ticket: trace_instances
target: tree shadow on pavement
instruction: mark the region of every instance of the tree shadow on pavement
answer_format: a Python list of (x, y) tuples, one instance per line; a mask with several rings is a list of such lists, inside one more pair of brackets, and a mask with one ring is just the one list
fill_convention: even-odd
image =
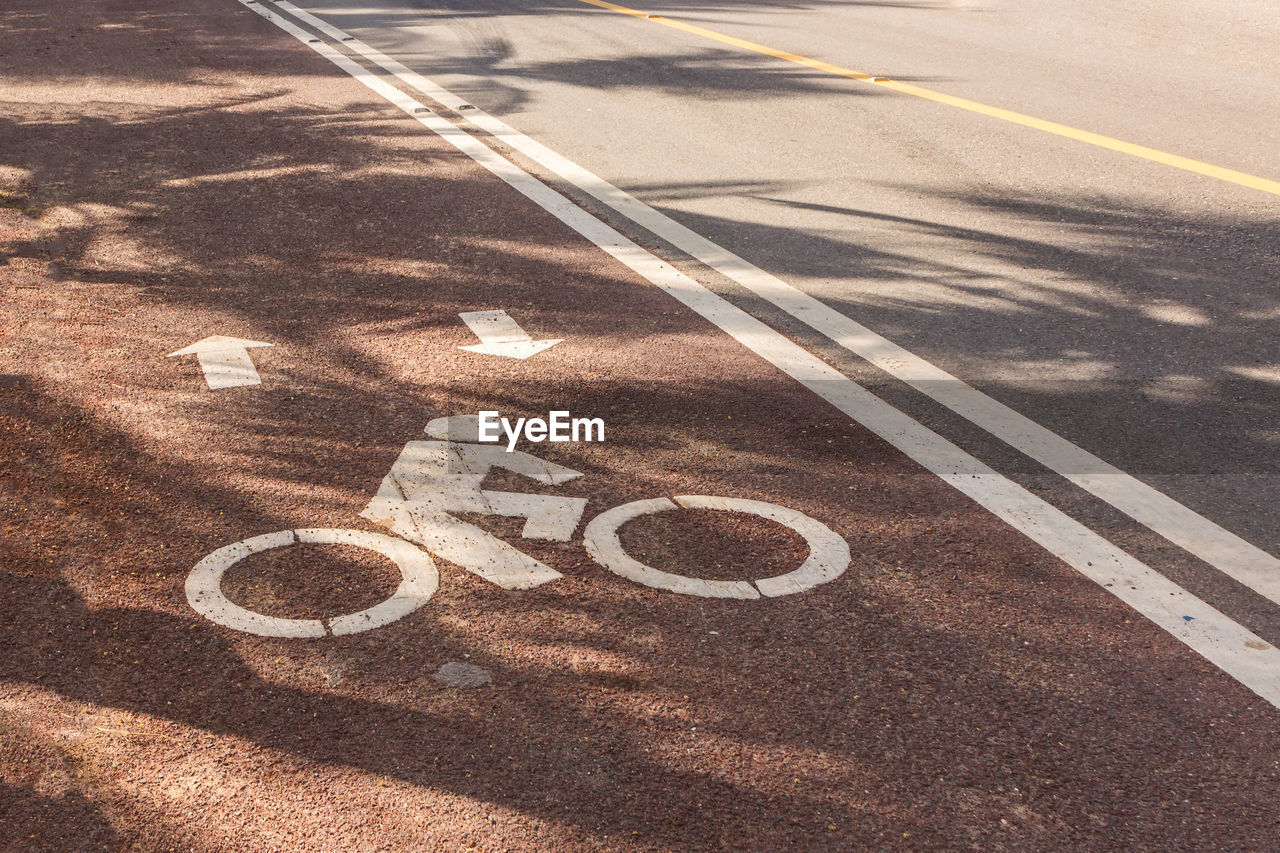
[[(1053, 428), (1135, 474), (1274, 474), (1277, 470), (1273, 437), (1280, 385), (1268, 372), (1280, 361), (1274, 330), (1280, 311), (1280, 261), (1274, 251), (1280, 232), (1273, 221), (1215, 221), (1149, 206), (1097, 199), (1000, 197), (975, 193), (947, 198), (969, 214), (967, 224), (926, 221), (853, 208), (822, 208), (843, 220), (839, 227), (806, 230), (667, 210), (675, 219), (819, 296), (832, 307), (918, 353), (945, 362), (959, 351), (965, 360), (952, 371), (1021, 412), (1052, 419)], [(1139, 439), (1153, 423), (1171, 427), (1159, 454), (1152, 456)], [(766, 197), (762, 200), (789, 208), (813, 208), (797, 201)], [(1025, 237), (1027, 223), (1042, 231), (1044, 237)]]
[[(937, 499), (935, 483), (844, 423), (810, 423), (807, 436), (785, 446), (750, 431), (729, 444), (758, 476), (745, 491), (807, 510), (805, 495), (854, 547), (856, 563), (842, 580), (796, 601), (748, 603), (759, 615), (745, 621), (741, 603), (706, 601), (642, 589), (602, 572), (579, 552), (529, 550), (567, 573), (564, 582), (525, 594), (504, 593), (442, 563), (445, 584), (427, 609), (373, 633), (308, 642), (252, 638), (215, 627), (185, 609), (181, 578), (203, 551), (246, 534), (315, 523), (288, 495), (320, 477), (324, 458), (289, 459), (289, 489), (264, 482), (254, 491), (282, 496), (270, 506), (212, 480), (208, 466), (176, 464), (73, 407), (30, 391), (5, 399), (5, 436), (26, 436), (5, 454), (24, 463), (5, 510), (6, 528), (28, 531), (22, 542), (6, 539), (0, 575), (0, 679), (47, 694), (165, 721), (175, 746), (128, 754), (145, 776), (183, 765), (211, 747), (189, 743), (193, 731), (234, 738), (214, 753), (216, 762), (251, 761), (294, 790), (313, 789), (319, 768), (356, 770), (425, 791), (444, 791), (553, 823), (567, 823), (589, 837), (694, 848), (733, 846), (743, 835), (788, 847), (866, 846), (905, 826), (917, 838), (945, 843), (958, 821), (993, 822), (1031, 793), (1035, 816), (1022, 836), (1046, 841), (1084, 832), (1083, 803), (1058, 793), (1080, 775), (1102, 780), (1126, 802), (1176, 793), (1195, 810), (1212, 809), (1220, 774), (1267, 771), (1246, 730), (1191, 746), (1180, 733), (1249, 700), (1156, 632), (1143, 672), (1218, 683), (1193, 706), (1174, 704), (1163, 690), (1134, 695), (1135, 663), (1109, 648), (1134, 631), (1091, 585), (1055, 566), (996, 524), (980, 536), (960, 499)], [(597, 397), (670, 412), (668, 429), (628, 434), (627, 452), (650, 464), (625, 466), (580, 492), (614, 502), (705, 482), (720, 493), (744, 466), (709, 446), (716, 430), (681, 428), (694, 411), (733, 411), (748, 396), (794, 406), (789, 389), (716, 383), (695, 387), (600, 387)], [(443, 689), (427, 676), (444, 660), (464, 658), (491, 671), (494, 686), (465, 696)], [(545, 405), (547, 389), (532, 387), (476, 396), (535, 411)], [(1124, 695), (1124, 730), (1103, 741), (1083, 735)], [(879, 471), (853, 480), (869, 494), (847, 505), (819, 497), (850, 481), (849, 468)], [(327, 688), (316, 669), (337, 664), (350, 674)], [(210, 828), (197, 820), (171, 841), (204, 837)], [(1146, 761), (1139, 787), (1117, 769)], [(113, 811), (146, 837), (117, 793)], [(351, 407), (378, 406), (377, 398), (356, 396)], [(1052, 737), (1057, 749), (1027, 749)], [(945, 754), (919, 747), (946, 741)], [(916, 558), (902, 561), (904, 537)]]
[[(1260, 735), (1270, 720), (1241, 689), (1148, 625), (1134, 625), (1099, 591), (975, 508), (668, 299), (605, 262), (535, 208), (387, 109), (360, 100), (331, 110), (284, 97), (257, 68), (299, 63), (301, 49), (245, 59), (244, 80), (196, 105), (114, 104), (110, 116), (76, 116), (72, 103), (33, 110), (0, 126), (0, 165), (22, 172), (38, 216), (0, 246), (14, 283), (5, 356), (25, 378), (0, 388), (0, 458), (7, 460), (0, 500), (0, 672), (9, 713), (58, 724), (80, 704), (134, 714), (166, 727), (154, 746), (119, 745), (97, 780), (114, 816), (106, 824), (79, 791), (53, 798), (6, 773), (0, 797), (24, 814), (48, 808), (101, 843), (196, 845), (247, 822), (286, 821), (266, 808), (247, 817), (240, 800), (305, 801), (316, 833), (345, 805), (370, 817), (361, 832), (397, 833), (405, 849), (473, 839), (521, 847), (848, 849), (902, 845), (998, 844), (1012, 831), (1022, 847), (1105, 845), (1158, 836), (1177, 848), (1209, 824), (1226, 846), (1265, 847), (1274, 768)], [(427, 419), (485, 406), (531, 415), (553, 407), (606, 415), (616, 438), (602, 447), (549, 449), (543, 455), (585, 472), (560, 492), (589, 499), (590, 514), (628, 500), (684, 493), (732, 494), (781, 503), (817, 516), (849, 541), (857, 558), (847, 575), (804, 596), (757, 602), (706, 601), (637, 587), (602, 570), (580, 547), (520, 542), (566, 577), (524, 594), (499, 590), (449, 565), (429, 606), (377, 632), (305, 642), (256, 638), (215, 627), (187, 607), (182, 581), (204, 553), (255, 534), (304, 526), (367, 527), (357, 516), (405, 442), (420, 438)], [(738, 223), (752, 245), (799, 239), (809, 261), (779, 271), (814, 276), (853, 260), (871, 279), (952, 281), (953, 271), (882, 252), (852, 232), (805, 234)], [(178, 828), (153, 820), (167, 809), (115, 785), (127, 772), (245, 764), (240, 788), (201, 801)], [(212, 332), (268, 338), (278, 346), (256, 351), (263, 387), (208, 393), (196, 366), (161, 356)], [(459, 311), (509, 308), (531, 332), (566, 335), (555, 359), (479, 367)], [(1044, 250), (974, 229), (943, 235), (1001, 259), (1047, 265)], [(440, 663), (465, 659), (490, 671), (493, 686), (465, 694), (430, 678)], [(485, 838), (495, 807), (539, 824)], [(1218, 801), (1226, 788), (1257, 797), (1233, 814)], [(918, 309), (901, 302), (875, 305), (890, 325)], [(1158, 824), (1163, 802), (1177, 803), (1184, 823)], [(1073, 266), (1083, 276), (1123, 251)], [(397, 785), (393, 801), (376, 800), (382, 782)]]
[(120, 850), (121, 838), (96, 807), (96, 803), (80, 792), (72, 790), (61, 794), (43, 794), (31, 788), (0, 781), (0, 826), (5, 830), (7, 849), (57, 852), (75, 849)]

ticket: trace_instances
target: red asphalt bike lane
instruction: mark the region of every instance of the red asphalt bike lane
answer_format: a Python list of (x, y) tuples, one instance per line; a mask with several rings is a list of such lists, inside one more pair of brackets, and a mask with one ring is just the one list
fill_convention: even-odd
[[(1275, 709), (620, 264), (238, 2), (25, 1), (0, 18), (6, 119), (0, 119), (0, 272), (5, 290), (0, 435), (4, 472), (0, 631), (0, 817), (9, 849), (359, 850), (1267, 848), (1277, 835)], [(359, 517), (402, 450), (434, 418), (484, 409), (530, 418), (558, 409), (605, 420), (605, 443), (521, 444), (521, 449), (584, 474), (553, 487), (495, 471), (484, 488), (585, 498), (584, 524), (611, 507), (656, 496), (718, 495), (778, 503), (822, 522), (847, 542), (853, 558), (843, 575), (804, 593), (756, 600), (711, 599), (646, 588), (606, 571), (582, 547), (582, 526), (566, 543), (525, 540), (515, 519), (467, 518), (565, 575), (533, 590), (507, 591), (438, 558), (440, 589), (414, 613), (377, 630), (310, 640), (262, 638), (216, 625), (190, 609), (183, 586), (191, 567), (214, 549), (263, 533), (303, 527), (388, 531)], [(224, 578), (228, 598), (282, 618), (332, 616), (377, 604), (400, 579), (388, 561), (354, 547), (296, 546), (242, 559)], [(658, 568), (710, 579), (758, 578), (794, 570), (806, 549), (784, 526), (708, 509), (651, 515), (621, 528), (630, 555)], [(213, 333), (273, 343), (251, 351), (262, 385), (210, 391), (195, 360), (163, 356)], [(477, 342), (460, 313), (504, 309), (534, 338), (564, 341), (522, 362), (458, 349)], [(489, 684), (454, 688), (433, 677), (446, 662), (483, 668)]]

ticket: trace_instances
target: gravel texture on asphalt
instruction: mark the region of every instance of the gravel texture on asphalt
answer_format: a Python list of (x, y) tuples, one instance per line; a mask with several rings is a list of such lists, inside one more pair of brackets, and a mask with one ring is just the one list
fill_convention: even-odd
[[(319, 58), (232, 0), (10, 0), (0, 21), (0, 284), (4, 292), (0, 349), (0, 843), (10, 850), (442, 850), (1271, 849), (1277, 837), (1276, 711), (1123, 606), (598, 251)], [(854, 558), (844, 576), (804, 594), (749, 602), (696, 598), (638, 586), (597, 566), (580, 544), (523, 540), (513, 519), (471, 519), (565, 574), (533, 591), (507, 592), (440, 560), (441, 587), (426, 607), (378, 631), (306, 641), (259, 638), (215, 626), (187, 606), (183, 580), (205, 553), (252, 535), (300, 527), (375, 529), (358, 515), (402, 449), (434, 417), (486, 408), (532, 417), (556, 408), (606, 419), (606, 443), (537, 446), (532, 452), (585, 474), (554, 488), (495, 472), (485, 486), (588, 498), (586, 517), (636, 499), (687, 494), (726, 495), (783, 504), (820, 520), (847, 540)], [(620, 531), (625, 547), (652, 566), (718, 580), (779, 574), (804, 559), (804, 543), (775, 523), (701, 509), (638, 518)], [(275, 616), (329, 616), (370, 606), (399, 583), (392, 564), (360, 549), (304, 546), (247, 557), (226, 575), (230, 598)], [(163, 356), (211, 333), (273, 342), (252, 352), (263, 385), (210, 392), (195, 360)], [(474, 340), (458, 313), (503, 307), (532, 335), (566, 342), (525, 362), (459, 351)]]

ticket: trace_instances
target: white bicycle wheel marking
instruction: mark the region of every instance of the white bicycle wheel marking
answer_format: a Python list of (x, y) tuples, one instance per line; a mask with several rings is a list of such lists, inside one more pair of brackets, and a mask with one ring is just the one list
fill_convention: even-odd
[[(647, 586), (690, 595), (719, 598), (754, 599), (799, 593), (835, 579), (846, 570), (851, 558), (847, 542), (825, 525), (799, 512), (775, 504), (745, 499), (710, 496), (676, 496), (674, 501), (664, 498), (635, 501), (604, 512), (589, 523), (584, 534), (584, 545), (593, 559), (617, 575)], [(809, 555), (801, 566), (788, 573), (755, 581), (730, 581), (698, 579), (656, 569), (639, 562), (625, 553), (618, 536), (618, 529), (627, 522), (643, 515), (676, 509), (678, 507), (749, 513), (786, 525), (804, 538), (809, 548)]]
[[(264, 534), (223, 547), (209, 554), (193, 567), (184, 586), (190, 606), (211, 621), (232, 629), (264, 637), (307, 638), (352, 634), (383, 626), (404, 617), (426, 603), (439, 587), (439, 573), (430, 555), (404, 540), (357, 530), (327, 529), (297, 529)], [(249, 610), (230, 601), (221, 590), (222, 577), (232, 565), (253, 554), (296, 544), (352, 545), (374, 551), (392, 560), (402, 573), (402, 581), (391, 597), (362, 611), (331, 618), (326, 621), (317, 619), (289, 619), (269, 616)]]

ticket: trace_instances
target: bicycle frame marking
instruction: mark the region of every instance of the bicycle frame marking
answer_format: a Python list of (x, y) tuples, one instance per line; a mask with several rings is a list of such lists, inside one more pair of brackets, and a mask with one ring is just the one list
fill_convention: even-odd
[[(425, 429), (431, 440), (408, 442), (361, 516), (390, 529), (402, 539), (359, 530), (302, 529), (263, 534), (218, 549), (199, 561), (185, 581), (190, 606), (208, 619), (235, 630), (266, 637), (310, 638), (357, 633), (392, 623), (425, 604), (438, 588), (439, 576), (432, 554), (508, 589), (529, 589), (563, 577), (560, 573), (485, 531), (452, 515), (464, 512), (524, 518), (523, 538), (570, 541), (588, 503), (582, 498), (485, 490), (480, 486), (490, 470), (501, 467), (545, 485), (557, 485), (581, 477), (581, 473), (523, 452), (478, 444), (476, 415), (433, 419)], [(846, 542), (824, 524), (800, 512), (776, 504), (739, 498), (688, 495), (636, 501), (605, 511), (589, 522), (582, 541), (589, 555), (609, 571), (640, 584), (687, 595), (747, 600), (798, 594), (840, 577), (852, 559)], [(231, 566), (252, 554), (295, 544), (338, 544), (369, 548), (395, 561), (403, 578), (393, 596), (363, 611), (323, 620), (274, 618), (234, 604), (221, 592), (222, 577)], [(810, 554), (799, 568), (785, 574), (753, 581), (705, 580), (658, 570), (634, 560), (623, 549), (617, 533), (622, 524), (645, 515), (681, 508), (709, 509), (753, 514), (789, 527), (805, 539)]]
[(463, 443), (449, 438), (448, 419), (438, 419), (428, 426), (428, 434), (445, 434), (444, 440), (409, 441), (361, 516), (387, 528), (448, 562), (454, 563), (506, 589), (528, 589), (563, 577), (560, 573), (478, 527), (454, 517), (453, 512), (466, 512), (524, 518), (523, 538), (568, 542), (576, 529), (586, 506), (586, 499), (534, 494), (491, 491), (480, 488), (490, 469), (500, 468), (526, 476), (544, 485), (556, 485), (581, 477), (581, 473), (521, 451), (509, 452), (498, 446)]

